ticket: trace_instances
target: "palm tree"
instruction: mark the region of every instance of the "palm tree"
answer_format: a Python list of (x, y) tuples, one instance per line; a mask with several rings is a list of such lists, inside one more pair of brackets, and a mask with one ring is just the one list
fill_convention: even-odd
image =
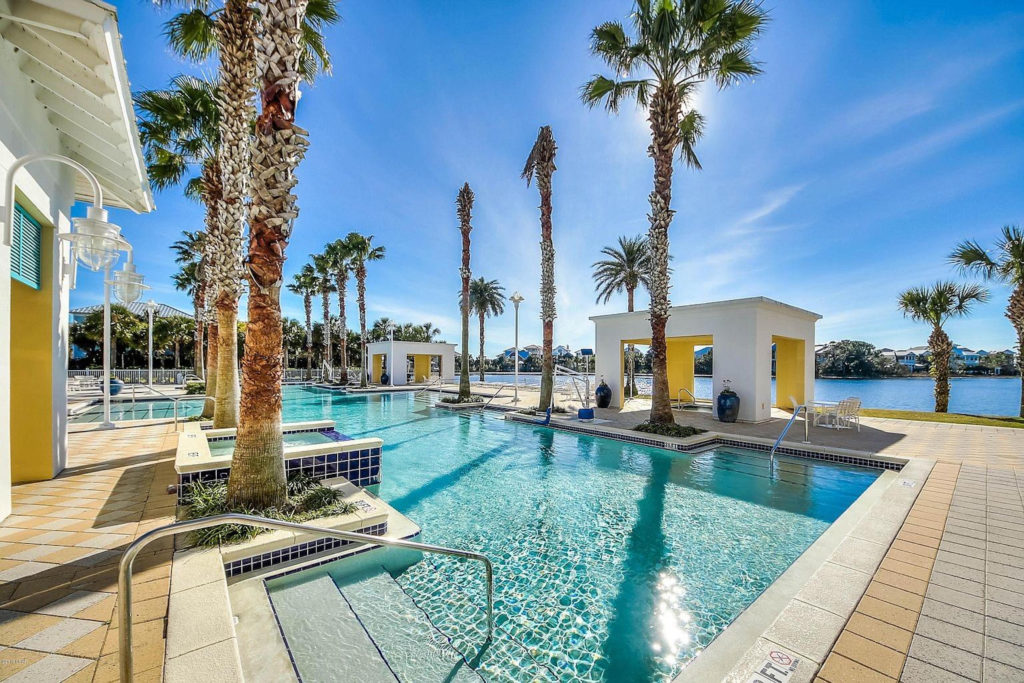
[(360, 386), (365, 387), (367, 383), (366, 358), (367, 329), (366, 322), (366, 280), (367, 274), (366, 263), (381, 260), (385, 257), (385, 247), (372, 245), (373, 235), (366, 236), (353, 232), (348, 234), (345, 240), (349, 256), (349, 262), (356, 279), (360, 329)]
[(205, 248), (205, 231), (182, 231), (183, 238), (170, 245), (176, 256), (174, 261), (180, 265), (179, 271), (171, 277), (177, 290), (189, 293), (193, 304), (193, 318), (195, 322), (193, 360), (193, 370), (197, 376), (204, 377), (203, 348), (204, 333), (203, 318), (206, 289), (202, 268), (203, 262), (202, 256)]
[(186, 316), (176, 316), (159, 318), (154, 321), (154, 336), (163, 339), (167, 343), (172, 344), (174, 349), (174, 368), (181, 368), (180, 345), (194, 335), (195, 322)]
[(461, 279), (460, 305), (461, 319), (461, 354), (460, 377), (458, 402), (467, 402), (471, 399), (469, 373), (469, 354), (468, 350), (469, 338), (470, 291), (471, 270), (470, 265), (470, 234), (472, 230), (471, 222), (474, 199), (474, 194), (467, 181), (457, 194), (457, 214), (460, 224), (462, 250), (460, 271)]
[(898, 305), (904, 316), (913, 320), (930, 324), (932, 329), (928, 342), (931, 355), (930, 373), (934, 379), (935, 412), (944, 413), (948, 411), (949, 393), (949, 370), (953, 344), (943, 327), (949, 319), (968, 315), (974, 302), (986, 302), (990, 293), (982, 287), (972, 284), (959, 284), (947, 281), (940, 281), (933, 285), (908, 289), (899, 295)]
[(326, 245), (325, 254), (329, 263), (329, 268), (334, 278), (334, 283), (338, 298), (339, 312), (338, 318), (341, 331), (339, 338), (341, 364), (339, 380), (342, 384), (348, 384), (347, 361), (347, 335), (345, 331), (347, 327), (346, 311), (347, 289), (348, 278), (351, 270), (350, 253), (349, 246), (345, 240), (339, 239)]
[(556, 169), (554, 162), (557, 149), (550, 127), (542, 126), (539, 132), (522, 173), (528, 187), (535, 176), (540, 196), (541, 249), (541, 275), (540, 292), (541, 316), (543, 327), (541, 379), (539, 408), (543, 410), (552, 404), (554, 383), (553, 324), (555, 317), (554, 251), (552, 239), (551, 204), (551, 183), (553, 173)]
[(479, 381), (485, 381), (485, 370), (484, 365), (485, 353), (484, 349), (485, 341), (485, 317), (492, 315), (496, 316), (503, 313), (505, 300), (504, 289), (496, 280), (488, 281), (481, 277), (470, 282), (469, 296), (471, 309), (479, 316)]
[(609, 112), (616, 112), (625, 99), (632, 98), (647, 111), (652, 138), (648, 153), (654, 158), (654, 188), (650, 196), (649, 241), (652, 269), (650, 278), (653, 373), (653, 393), (650, 420), (654, 423), (673, 423), (669, 393), (665, 329), (669, 313), (669, 227), (674, 213), (671, 207), (673, 159), (678, 149), (685, 164), (699, 170), (700, 164), (694, 149), (703, 129), (703, 117), (688, 104), (701, 83), (712, 77), (721, 88), (761, 72), (751, 55), (752, 43), (767, 19), (760, 4), (752, 0), (719, 0), (715, 2), (696, 2), (692, 0), (637, 0), (632, 14), (635, 37), (630, 37), (619, 22), (607, 22), (592, 30), (591, 51), (614, 71), (612, 78), (597, 74), (581, 88), (581, 98), (590, 108), (602, 102)]
[(323, 361), (333, 368), (333, 359), (331, 337), (330, 294), (336, 290), (332, 280), (332, 274), (331, 262), (327, 254), (315, 254), (311, 255), (313, 262), (313, 267), (317, 283), (317, 287), (322, 299), (323, 331)]
[(311, 265), (307, 264), (293, 276), (293, 282), (286, 286), (291, 292), (302, 296), (303, 300), (305, 316), (305, 345), (307, 365), (305, 377), (307, 381), (312, 379), (313, 334), (312, 315), (312, 298), (319, 290), (319, 282), (315, 271)]
[[(597, 293), (596, 302), (606, 304), (614, 294), (625, 291), (627, 295), (627, 312), (634, 312), (634, 295), (637, 288), (641, 286), (649, 288), (650, 259), (647, 238), (641, 235), (634, 237), (619, 236), (618, 241), (618, 248), (605, 246), (600, 252), (608, 258), (593, 263), (595, 286)], [(628, 396), (634, 396), (638, 393), (635, 381), (635, 353), (633, 344), (628, 344), (628, 353), (626, 392)]]
[(234, 508), (279, 506), (288, 498), (283, 461), (281, 376), (282, 322), (280, 297), (285, 251), (298, 210), (294, 188), (297, 181), (295, 172), (308, 146), (305, 131), (297, 125), (295, 117), (300, 77), (305, 0), (269, 0), (261, 4), (260, 31), (257, 42), (261, 110), (253, 129), (252, 182), (249, 247), (246, 263), (249, 281), (248, 314), (242, 375), (243, 388), (236, 442), (228, 485), (228, 504)]
[(1024, 417), (1024, 233), (1019, 226), (1003, 226), (1001, 237), (996, 243), (995, 254), (991, 255), (976, 241), (966, 241), (958, 245), (950, 257), (951, 262), (960, 267), (963, 271), (979, 273), (984, 279), (1004, 284), (1012, 288), (1005, 314), (1017, 332), (1018, 352), (1016, 358), (1016, 364), (1022, 375), (1019, 416)]
[[(290, 352), (293, 350), (297, 351), (303, 348), (307, 337), (307, 331), (304, 325), (297, 320), (290, 318), (284, 318), (282, 323), (283, 331), (283, 362), (286, 372), (290, 365)], [(291, 289), (291, 284), (287, 286)]]

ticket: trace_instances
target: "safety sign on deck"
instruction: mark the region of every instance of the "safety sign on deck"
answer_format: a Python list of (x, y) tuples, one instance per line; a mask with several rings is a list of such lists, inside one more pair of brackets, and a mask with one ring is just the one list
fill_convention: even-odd
[(771, 650), (768, 655), (754, 675), (749, 678), (747, 683), (787, 683), (799, 664), (799, 660), (785, 652), (777, 650)]

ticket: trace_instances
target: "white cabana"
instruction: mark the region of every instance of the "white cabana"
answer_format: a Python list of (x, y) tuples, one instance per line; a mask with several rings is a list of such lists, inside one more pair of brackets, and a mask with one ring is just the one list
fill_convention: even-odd
[(455, 379), (455, 345), (441, 342), (412, 342), (395, 340), (394, 342), (388, 341), (374, 342), (367, 345), (367, 355), (370, 360), (370, 380), (374, 383), (381, 383), (381, 376), (384, 371), (393, 378), (393, 385), (399, 386), (429, 382), (439, 377), (447, 381)]
[[(669, 390), (672, 400), (687, 400), (694, 390), (694, 352), (696, 347), (713, 346), (712, 398), (722, 391), (726, 379), (740, 398), (739, 421), (757, 422), (769, 419), (772, 403), (773, 347), (775, 368), (777, 405), (791, 407), (791, 397), (800, 403), (813, 400), (815, 360), (814, 352), (815, 324), (822, 317), (818, 314), (764, 297), (740, 299), (672, 307), (666, 328)], [(648, 311), (592, 316), (595, 326), (596, 373), (612, 388), (612, 405), (621, 406), (623, 401), (624, 349), (628, 344), (649, 345), (651, 331)]]

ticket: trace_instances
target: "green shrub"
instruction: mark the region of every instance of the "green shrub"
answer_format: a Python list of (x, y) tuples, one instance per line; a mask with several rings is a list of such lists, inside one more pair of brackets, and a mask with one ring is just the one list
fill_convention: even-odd
[[(283, 508), (252, 509), (248, 508), (231, 509), (227, 503), (227, 486), (225, 481), (195, 483), (183, 500), (185, 519), (196, 519), (229, 512), (234, 512), (300, 523), (318, 518), (353, 513), (358, 509), (354, 504), (339, 500), (338, 492), (309, 477), (298, 475), (288, 481), (288, 501)], [(229, 524), (197, 530), (190, 534), (190, 540), (198, 546), (214, 546), (245, 541), (262, 533), (268, 529)]]
[(458, 396), (443, 396), (440, 400), (440, 402), (448, 404), (478, 403), (483, 402), (483, 399), (477, 396), (471, 396), (466, 400), (460, 400)]
[(658, 423), (643, 422), (632, 428), (636, 431), (670, 437), (685, 438), (706, 432), (706, 430), (688, 426), (671, 423), (666, 424)]
[(205, 382), (190, 382), (185, 385), (185, 395), (196, 395), (205, 394), (206, 390), (206, 386)]

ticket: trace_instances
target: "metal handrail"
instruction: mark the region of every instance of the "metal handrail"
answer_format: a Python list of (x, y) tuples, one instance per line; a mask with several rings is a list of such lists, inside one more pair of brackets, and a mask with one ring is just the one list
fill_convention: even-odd
[(307, 532), (338, 539), (384, 546), (393, 546), (463, 558), (482, 562), (485, 566), (487, 587), (487, 641), (492, 641), (494, 628), (493, 599), (493, 566), (489, 558), (480, 553), (449, 548), (400, 539), (377, 536), (355, 532), (331, 529), (237, 513), (226, 513), (200, 519), (177, 522), (151, 530), (134, 540), (126, 549), (120, 561), (118, 578), (119, 650), (120, 680), (124, 682), (131, 681), (133, 669), (132, 652), (132, 565), (139, 552), (152, 541), (179, 533), (201, 529), (228, 523), (254, 527)]
[(502, 390), (508, 386), (507, 383), (499, 386), (497, 390), (494, 393), (487, 401), (482, 404), (481, 408), (484, 408), (490, 404), (498, 395)]
[(427, 391), (435, 385), (443, 386), (444, 382), (443, 378), (439, 377), (438, 379), (433, 381), (414, 392), (414, 396)]
[(805, 403), (795, 407), (793, 414), (770, 450), (770, 471), (774, 471), (774, 462), (775, 454), (780, 445), (796, 418), (802, 410), (804, 413), (805, 434), (803, 443), (810, 443), (809, 438), (809, 430), (808, 407)]

